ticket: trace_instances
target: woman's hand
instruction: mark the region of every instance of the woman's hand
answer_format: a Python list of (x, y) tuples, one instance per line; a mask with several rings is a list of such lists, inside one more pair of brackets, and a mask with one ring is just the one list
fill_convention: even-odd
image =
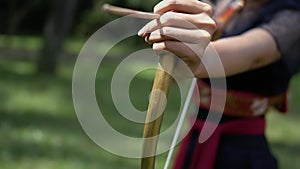
[(213, 8), (208, 4), (204, 3), (197, 0), (163, 0), (154, 7), (154, 12), (162, 15), (159, 19), (153, 20), (147, 24), (139, 31), (138, 35), (145, 38), (146, 42), (153, 44), (153, 50), (157, 52), (164, 50), (170, 51), (176, 55), (184, 61), (192, 71), (196, 77), (200, 72), (198, 71), (203, 71), (203, 65), (201, 65), (201, 57), (210, 42), (213, 33), (215, 32), (216, 26), (215, 22), (212, 18)]

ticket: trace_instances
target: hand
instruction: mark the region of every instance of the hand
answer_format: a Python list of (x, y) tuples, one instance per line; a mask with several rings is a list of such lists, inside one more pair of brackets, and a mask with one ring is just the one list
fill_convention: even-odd
[[(213, 10), (211, 6), (205, 3), (201, 2), (197, 0), (163, 0), (155, 6), (154, 11), (156, 13), (161, 14), (160, 19), (152, 20), (141, 29), (138, 34), (145, 38), (146, 42), (153, 44), (153, 50), (157, 52), (164, 50), (170, 51), (176, 55), (184, 61), (194, 74), (196, 77), (200, 70), (203, 70), (203, 65), (201, 65), (201, 58), (206, 48), (210, 42), (212, 35), (215, 32), (216, 26), (215, 22), (212, 18)], [(171, 12), (171, 10), (175, 11), (177, 12)]]

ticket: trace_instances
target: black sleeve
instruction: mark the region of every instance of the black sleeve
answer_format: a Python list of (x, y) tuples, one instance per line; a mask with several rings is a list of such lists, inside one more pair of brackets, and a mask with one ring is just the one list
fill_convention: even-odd
[(296, 10), (282, 10), (273, 16), (273, 18), (267, 23), (265, 23), (260, 27), (268, 31), (272, 35), (276, 42), (278, 50), (281, 52), (283, 59), (287, 65), (289, 69), (291, 74), (295, 74), (299, 69), (300, 67), (300, 11)]

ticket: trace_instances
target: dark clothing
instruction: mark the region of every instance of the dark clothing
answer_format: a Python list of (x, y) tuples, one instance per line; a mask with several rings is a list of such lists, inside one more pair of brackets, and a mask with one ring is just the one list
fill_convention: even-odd
[[(192, 129), (184, 139), (180, 148), (174, 167), (174, 169), (248, 169), (277, 169), (277, 162), (271, 154), (264, 136), (265, 128), (265, 120), (263, 116), (262, 117), (237, 119), (235, 118), (223, 117), (220, 123), (212, 135), (204, 142), (200, 144), (199, 139), (204, 132), (203, 129), (203, 125), (213, 126), (215, 121), (205, 121), (198, 119), (195, 123)], [(200, 110), (199, 114), (206, 113), (206, 110)], [(198, 118), (202, 118), (200, 115)]]
[(300, 66), (300, 48), (299, 50), (300, 42), (300, 22), (299, 24), (300, 18), (300, 10), (283, 10), (274, 15), (273, 19), (269, 22), (265, 24), (262, 24), (261, 27), (271, 33), (275, 40), (278, 48), (281, 53), (283, 56), (282, 60), (287, 66), (289, 72), (289, 76), (291, 76), (296, 73), (299, 70)]
[[(300, 67), (300, 26), (299, 22), (300, 18), (300, 11), (295, 9), (273, 10), (277, 12), (263, 12), (269, 15), (257, 16), (260, 10), (246, 8), (235, 16), (225, 31), (226, 36), (232, 36), (241, 34), (242, 33), (234, 34), (245, 25), (249, 25), (244, 32), (253, 28), (262, 28), (269, 32), (273, 37), (282, 56), (280, 60), (267, 66), (226, 78), (227, 82), (227, 89), (248, 92), (270, 96), (276, 95), (288, 91), (289, 82), (293, 75), (297, 72)], [(225, 135), (222, 136), (216, 163), (216, 169), (276, 169), (278, 168), (276, 160), (270, 152), (266, 139), (264, 135)], [(237, 120), (235, 118), (226, 116), (223, 119)], [(250, 21), (254, 23), (245, 23)]]
[[(215, 169), (277, 169), (278, 167), (277, 161), (270, 152), (266, 139), (264, 135), (225, 135), (221, 137), (221, 141), (219, 145), (218, 156), (217, 156)], [(193, 153), (198, 142), (199, 133), (193, 133), (193, 136), (190, 142), (188, 150), (186, 153), (187, 155), (183, 165), (182, 169), (190, 169), (191, 161)]]
[(221, 144), (220, 142), (218, 156), (216, 162), (216, 169), (278, 169), (277, 161), (270, 152), (266, 139), (264, 135), (224, 135), (221, 139)]
[[(225, 28), (223, 33), (223, 37), (236, 36), (254, 28), (262, 28), (269, 32), (273, 37), (276, 42), (278, 49), (282, 56), (280, 60), (264, 67), (253, 70), (226, 78), (227, 82), (227, 89), (232, 90), (252, 93), (260, 95), (272, 96), (286, 92), (288, 88), (290, 79), (300, 69), (300, 28), (299, 19), (300, 21), (299, 1), (293, 0), (284, 1), (279, 0), (272, 1), (261, 9), (253, 8), (245, 8), (237, 14)], [(215, 169), (278, 169), (277, 162), (270, 152), (267, 141), (264, 134), (251, 135), (247, 134), (223, 134), (221, 137), (216, 158)], [(179, 162), (183, 169), (202, 169), (202, 167), (192, 168), (193, 162), (198, 143), (199, 132), (192, 130), (188, 139), (183, 142), (189, 142), (188, 147), (184, 148), (185, 157), (181, 154), (183, 162)], [(242, 117), (222, 116), (221, 125), (233, 121), (238, 121), (243, 119)], [(198, 120), (206, 120), (207, 110), (199, 108)], [(209, 79), (204, 80), (209, 84)], [(263, 116), (255, 118), (265, 118)]]
[[(264, 22), (259, 24), (251, 18), (258, 18), (254, 14), (258, 12), (258, 9), (246, 8), (234, 17), (232, 21), (225, 30), (224, 36), (233, 36), (241, 34), (239, 30), (243, 25), (247, 25), (248, 29), (257, 28), (261, 28), (270, 32), (277, 44), (278, 48), (283, 58), (276, 62), (264, 67), (229, 77), (227, 77), (227, 89), (231, 90), (244, 91), (269, 96), (276, 95), (286, 91), (288, 88), (289, 82), (292, 76), (297, 72), (300, 67), (300, 32), (299, 34), (300, 26), (299, 22), (300, 18), (300, 10), (288, 9), (279, 11), (273, 14), (265, 16), (266, 18), (259, 20)], [(252, 26), (247, 21), (251, 20), (254, 22)], [(275, 85), (269, 85), (271, 84), (277, 84)]]

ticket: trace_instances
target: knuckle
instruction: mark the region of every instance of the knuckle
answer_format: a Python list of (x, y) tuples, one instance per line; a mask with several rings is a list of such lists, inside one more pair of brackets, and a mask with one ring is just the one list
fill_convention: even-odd
[(174, 5), (178, 4), (178, 0), (167, 0), (167, 3), (170, 5)]
[(206, 25), (206, 26), (209, 31), (209, 32), (213, 32), (216, 31), (217, 27), (216, 23), (215, 23), (212, 19), (210, 23), (209, 21)]
[(159, 8), (158, 6), (154, 6), (153, 9), (154, 13), (158, 13), (157, 12)]
[(211, 22), (208, 23), (207, 26), (208, 31), (212, 34), (217, 30), (217, 26), (216, 22), (212, 19), (211, 18)]
[(212, 36), (210, 33), (204, 30), (198, 32), (196, 37), (195, 38), (197, 39), (195, 43), (198, 44), (203, 44), (203, 43), (205, 44), (209, 42), (211, 40)]
[(172, 51), (173, 47), (172, 43), (169, 41), (165, 41), (163, 42), (158, 44), (160, 45), (155, 46), (157, 45), (153, 45), (153, 49), (159, 51), (163, 50), (164, 51)]
[(206, 39), (206, 41), (210, 41), (211, 37), (211, 34), (207, 31), (203, 31), (202, 34), (202, 38), (205, 42)]
[(208, 42), (212, 39), (212, 35), (208, 33), (206, 35), (205, 34), (203, 38)]
[(162, 44), (165, 44), (163, 46), (163, 50), (168, 50), (166, 51), (170, 50), (170, 43), (167, 41), (166, 41)]
[(152, 47), (153, 51), (158, 52), (162, 52), (160, 51), (166, 50), (166, 46), (164, 42), (162, 43), (154, 43)]
[(167, 8), (169, 10), (171, 9), (179, 3), (179, 0), (164, 0), (162, 1), (156, 5), (155, 5), (153, 9), (154, 13), (161, 13), (161, 14), (166, 12)]
[(151, 45), (152, 43), (153, 45), (153, 42), (151, 38), (151, 36), (148, 36), (144, 38), (145, 42)]
[(206, 13), (211, 16), (213, 15), (213, 12), (214, 10), (212, 6), (208, 4), (205, 4), (203, 8), (203, 12)]
[(167, 12), (161, 16), (161, 23), (163, 26), (167, 26), (171, 24), (174, 20), (175, 18), (173, 16), (173, 12)]
[(215, 31), (217, 26), (216, 27), (216, 23), (214, 19), (206, 14), (207, 13), (203, 13), (199, 14), (196, 25), (200, 28), (205, 28), (209, 30), (209, 32), (213, 31), (211, 32)]
[(162, 32), (162, 35), (165, 36), (170, 36), (172, 33), (172, 31), (170, 27), (164, 27), (161, 32)]
[(168, 22), (172, 21), (174, 13), (175, 12), (169, 12), (171, 11), (164, 13), (161, 17), (161, 18), (163, 21)]
[(174, 12), (170, 11), (166, 12), (163, 16), (164, 16), (169, 19), (172, 18), (173, 14), (174, 16)]

